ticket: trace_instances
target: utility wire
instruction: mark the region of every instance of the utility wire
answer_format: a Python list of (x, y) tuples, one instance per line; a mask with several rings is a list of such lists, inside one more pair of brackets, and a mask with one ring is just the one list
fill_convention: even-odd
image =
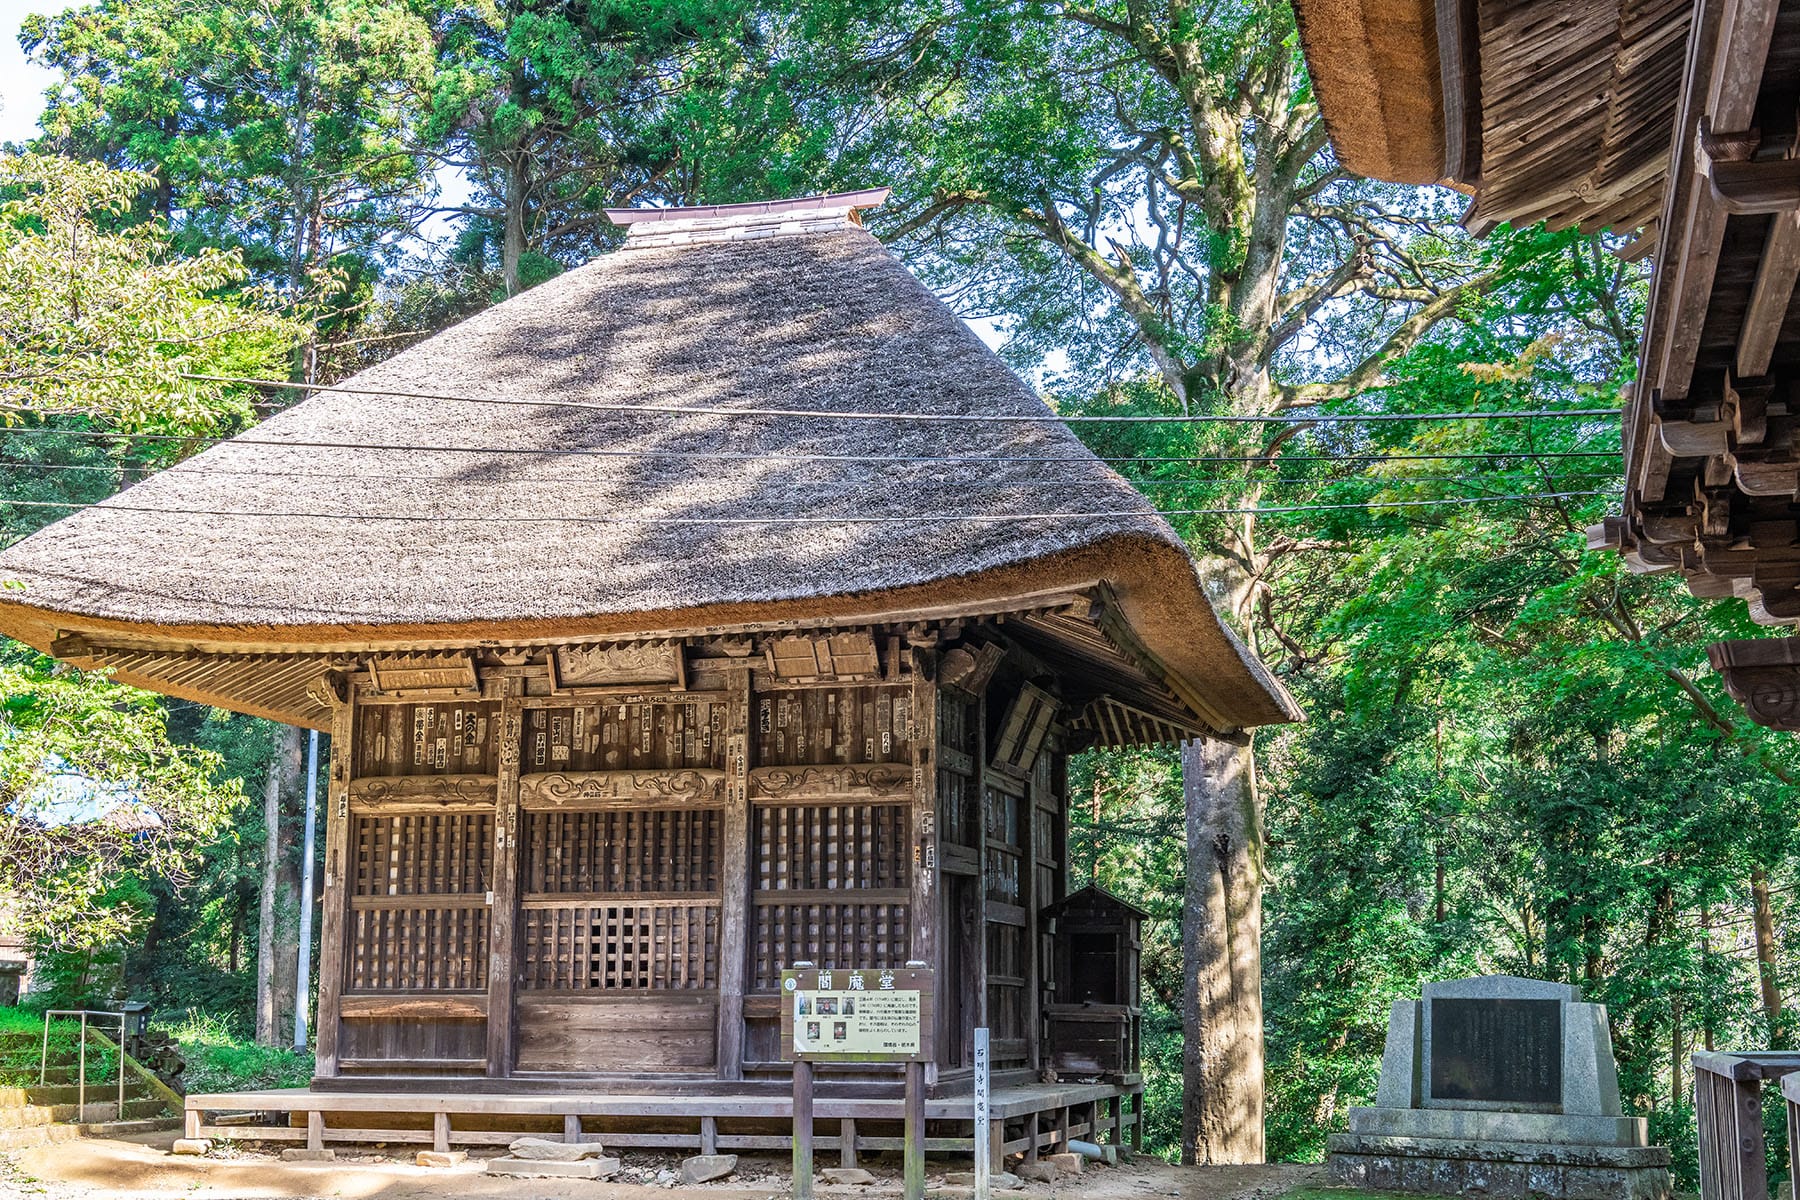
[(1500, 495), (1429, 500), (1282, 506), (1274, 507), (1140, 510), (1135, 509), (1082, 512), (1035, 512), (1004, 514), (922, 514), (902, 516), (781, 517), (659, 517), (467, 516), (421, 516), (405, 514), (179, 509), (112, 503), (97, 504), (0, 498), (0, 506), (78, 510), (94, 508), (159, 515), (426, 523), (433, 524), (465, 523), (518, 524), (751, 525), (940, 524), (948, 523), (1141, 518), (1152, 516), (1249, 515), (1340, 510), (1358, 510), (1562, 499), (1614, 495), (1610, 490)]
[[(1284, 474), (1247, 477), (1236, 474), (1207, 474), (1184, 477), (1119, 476), (1125, 483), (1146, 487), (1201, 487), (1218, 484), (1272, 484), (1303, 483), (1321, 487), (1349, 483), (1482, 483), (1500, 475), (1532, 469), (1526, 466), (1504, 469), (1498, 467), (1482, 475), (1450, 475), (1416, 474), (1389, 476), (1351, 474), (1328, 476)], [(0, 461), (0, 472), (78, 471), (116, 474), (130, 472), (149, 477), (160, 475), (343, 480), (366, 478), (363, 474), (345, 471), (279, 471), (201, 466), (185, 463), (161, 469), (126, 464), (108, 465)], [(382, 478), (389, 481), (457, 483), (462, 486), (504, 487), (524, 483), (543, 483), (587, 487), (594, 486), (591, 478), (560, 476), (515, 476), (491, 480), (464, 480), (455, 475), (383, 473)], [(1609, 478), (1619, 474), (1615, 469), (1570, 469), (1561, 473), (1564, 478)], [(1002, 486), (1046, 486), (1066, 489), (1069, 485), (1061, 480), (1007, 480)]]
[[(521, 407), (552, 407), (623, 414), (864, 420), (964, 424), (1287, 424), (1567, 418), (1621, 418), (1621, 408), (1404, 414), (1384, 413), (1358, 414), (1305, 413), (1301, 414), (1102, 415), (927, 413), (705, 406), (643, 405), (555, 399), (521, 399), (412, 392), (183, 372), (176, 377), (191, 381), (224, 383), (348, 395)], [(131, 380), (136, 377), (122, 373), (79, 376), (73, 378)]]
[(360, 443), (260, 438), (241, 434), (229, 437), (196, 437), (168, 434), (134, 434), (87, 430), (66, 430), (35, 427), (0, 429), (0, 440), (13, 435), (55, 436), (132, 441), (194, 442), (297, 449), (356, 450), (522, 456), (640, 458), (686, 461), (900, 463), (1030, 463), (1035, 464), (1104, 462), (1111, 464), (1161, 463), (1166, 464), (1201, 463), (1273, 464), (1279, 462), (1351, 462), (1587, 458), (1620, 458), (1621, 450), (1498, 451), (1447, 453), (1363, 453), (1296, 455), (1099, 456), (1090, 454), (1031, 456), (1003, 455), (852, 455), (616, 449), (597, 447), (508, 447), (432, 445), (407, 443)]

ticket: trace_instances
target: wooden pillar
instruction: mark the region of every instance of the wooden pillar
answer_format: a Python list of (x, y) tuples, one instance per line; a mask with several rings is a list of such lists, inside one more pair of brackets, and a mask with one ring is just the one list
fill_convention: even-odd
[(974, 961), (967, 977), (976, 999), (973, 1014), (973, 1027), (990, 1027), (988, 974), (989, 940), (987, 881), (988, 767), (989, 746), (987, 734), (988, 702), (985, 687), (974, 708), (976, 723), (973, 784), (977, 819), (975, 851), (975, 904), (976, 922), (974, 944)]
[(582, 1141), (583, 1134), (581, 1117), (573, 1113), (566, 1113), (563, 1118), (563, 1133), (562, 1138), (565, 1143), (578, 1143)]
[[(911, 736), (913, 775), (913, 873), (909, 906), (911, 960), (933, 965), (942, 988), (952, 976), (937, 956), (938, 883), (937, 842), (938, 801), (937, 797), (938, 689), (935, 680), (937, 659), (934, 651), (916, 646), (911, 652), (912, 701), (911, 706)], [(925, 1064), (925, 1087), (937, 1082), (936, 1061)], [(940, 1019), (937, 1032), (937, 1057), (942, 1059), (945, 1031)], [(938, 1005), (940, 1014), (949, 1006)]]
[(743, 1076), (744, 1001), (748, 986), (748, 967), (752, 902), (750, 868), (750, 825), (748, 796), (750, 687), (751, 670), (732, 670), (728, 681), (725, 756), (726, 771), (719, 946), (716, 1052), (718, 1078), (739, 1081)]
[(487, 1076), (504, 1078), (512, 1073), (514, 1050), (515, 945), (518, 861), (518, 789), (522, 732), (521, 679), (505, 677), (498, 716), (499, 737), (496, 796), (495, 849), (489, 910), (490, 931), (487, 1024)]
[(324, 1120), (322, 1112), (315, 1110), (306, 1113), (307, 1127), (307, 1149), (316, 1151), (324, 1148)]
[(1040, 1130), (1040, 1113), (1034, 1110), (1025, 1117), (1025, 1126), (1028, 1142), (1024, 1155), (1024, 1161), (1030, 1163), (1039, 1162), (1040, 1152), (1039, 1144)]
[[(1039, 824), (1044, 818), (1039, 806), (1045, 790), (1039, 782), (1051, 773), (1047, 770), (1040, 771), (1034, 762), (1021, 805), (1021, 863), (1020, 900), (1025, 916), (1025, 986), (1023, 998), (1027, 1065), (1035, 1071), (1041, 1067), (1040, 1054), (1041, 1002), (1043, 984), (1039, 910), (1046, 900), (1038, 894), (1037, 835)], [(1048, 747), (1040, 749), (1040, 755), (1048, 755)]]
[(433, 1114), (433, 1150), (439, 1152), (448, 1152), (450, 1148), (450, 1132), (451, 1128), (450, 1117), (447, 1112), (438, 1112)]
[(716, 1117), (704, 1116), (699, 1119), (699, 1150), (702, 1155), (713, 1155), (718, 1153), (718, 1134)]
[(840, 1123), (840, 1136), (839, 1140), (840, 1164), (843, 1168), (853, 1169), (858, 1167), (858, 1152), (856, 1144), (857, 1132), (857, 1121), (853, 1118), (843, 1118)]
[(339, 1075), (340, 1012), (349, 907), (347, 854), (349, 841), (349, 786), (354, 755), (354, 685), (349, 688), (349, 700), (333, 706), (325, 830), (325, 861), (321, 896), (322, 918), (321, 924), (315, 1043), (317, 1078), (331, 1078)]

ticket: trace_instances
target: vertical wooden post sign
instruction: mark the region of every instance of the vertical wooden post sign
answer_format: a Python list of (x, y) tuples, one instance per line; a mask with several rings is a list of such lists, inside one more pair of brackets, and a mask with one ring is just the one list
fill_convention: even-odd
[(986, 1026), (974, 1029), (973, 1059), (974, 1083), (973, 1107), (974, 1169), (974, 1200), (989, 1200), (993, 1164), (990, 1160), (992, 1141), (990, 1133), (990, 1031)]
[(783, 1058), (794, 1063), (793, 1195), (799, 1200), (811, 1200), (813, 1165), (813, 1062), (902, 1062), (906, 1064), (905, 1197), (909, 1200), (921, 1200), (924, 1191), (923, 1066), (933, 1058), (931, 1034), (934, 1022), (933, 972), (917, 962), (902, 968), (831, 969), (799, 963), (782, 975), (781, 1040)]

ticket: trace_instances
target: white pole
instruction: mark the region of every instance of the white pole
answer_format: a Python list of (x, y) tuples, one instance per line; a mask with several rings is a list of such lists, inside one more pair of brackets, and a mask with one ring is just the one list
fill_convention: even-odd
[(314, 730), (309, 733), (305, 798), (305, 826), (301, 878), (301, 895), (298, 958), (295, 1004), (294, 1048), (297, 1053), (304, 1053), (308, 1043), (307, 1001), (310, 985), (316, 812), (319, 733)]
[(986, 1026), (974, 1029), (974, 1200), (989, 1200), (991, 1171), (994, 1165), (990, 1159), (992, 1144), (990, 1121), (990, 1032)]

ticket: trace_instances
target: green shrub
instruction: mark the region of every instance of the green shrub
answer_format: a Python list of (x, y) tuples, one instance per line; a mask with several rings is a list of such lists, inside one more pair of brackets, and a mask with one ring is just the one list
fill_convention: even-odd
[(299, 1055), (290, 1048), (263, 1047), (235, 1032), (230, 1022), (220, 1016), (194, 1011), (173, 1022), (157, 1024), (177, 1040), (187, 1065), (182, 1077), (183, 1086), (190, 1094), (307, 1086), (314, 1073), (314, 1057), (309, 1053)]

